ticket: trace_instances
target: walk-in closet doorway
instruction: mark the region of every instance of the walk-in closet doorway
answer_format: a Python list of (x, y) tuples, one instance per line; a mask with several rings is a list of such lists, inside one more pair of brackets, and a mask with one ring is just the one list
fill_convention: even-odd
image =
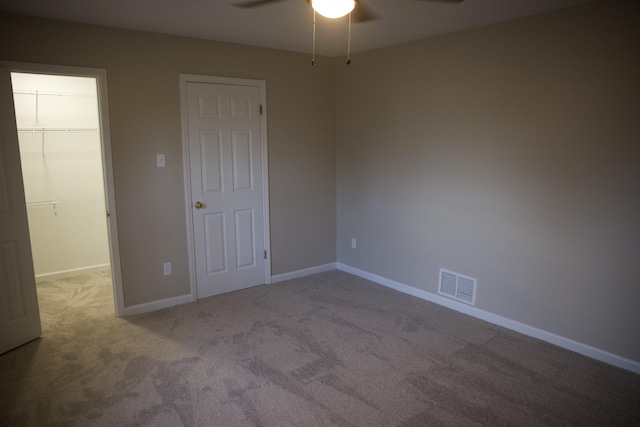
[[(60, 292), (60, 302), (64, 297), (64, 306), (90, 307), (93, 298), (118, 316), (124, 315), (116, 225), (106, 97), (106, 76), (103, 70), (23, 65), (10, 73), (32, 257), (39, 298), (43, 300), (42, 292), (50, 292), (47, 301), (55, 300), (56, 289), (73, 288), (71, 292)], [(98, 286), (102, 289), (101, 294), (95, 293)]]

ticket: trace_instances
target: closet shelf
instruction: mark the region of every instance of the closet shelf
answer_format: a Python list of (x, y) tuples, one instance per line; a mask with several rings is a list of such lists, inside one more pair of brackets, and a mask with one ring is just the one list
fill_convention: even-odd
[(33, 90), (21, 89), (17, 89), (12, 92), (15, 94), (21, 95), (48, 96), (62, 96), (85, 97), (91, 97), (95, 98), (97, 94), (88, 92), (71, 92), (51, 91)]
[(59, 200), (39, 200), (37, 201), (27, 201), (26, 204), (27, 210), (29, 213), (42, 212), (46, 212), (50, 208), (54, 216), (58, 216), (58, 210)]
[(99, 128), (18, 128), (18, 132), (97, 132)]
[(28, 207), (42, 207), (53, 206), (55, 207), (59, 202), (56, 200), (39, 200), (37, 201), (26, 201), (27, 208)]

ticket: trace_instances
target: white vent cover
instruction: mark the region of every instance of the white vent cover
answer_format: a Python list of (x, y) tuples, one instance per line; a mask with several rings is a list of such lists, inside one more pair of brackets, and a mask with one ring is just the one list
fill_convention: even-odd
[(475, 298), (477, 279), (466, 276), (443, 269), (440, 269), (439, 289), (439, 293), (471, 305), (475, 305)]

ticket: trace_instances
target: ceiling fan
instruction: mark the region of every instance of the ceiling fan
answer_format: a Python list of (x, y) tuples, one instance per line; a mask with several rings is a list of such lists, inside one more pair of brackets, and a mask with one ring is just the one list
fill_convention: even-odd
[[(361, 0), (307, 0), (307, 2), (315, 11), (328, 18), (339, 18), (351, 13), (351, 19), (353, 23), (360, 23), (375, 20), (380, 17), (373, 8)], [(244, 9), (249, 9), (267, 6), (284, 1), (285, 0), (249, 0), (232, 4), (233, 6)], [(413, 0), (415, 1), (449, 3), (454, 4), (463, 2), (465, 0)]]
[[(315, 65), (315, 38), (316, 12), (328, 18), (336, 19), (349, 14), (349, 29), (348, 33), (347, 64), (351, 64), (350, 55), (351, 23), (360, 23), (367, 22), (379, 19), (379, 14), (369, 6), (361, 0), (307, 0), (307, 2), (313, 9), (313, 50), (312, 65)], [(233, 6), (244, 9), (252, 9), (271, 5), (285, 0), (246, 0), (239, 3), (232, 3)], [(432, 2), (447, 3), (454, 4), (461, 3), (465, 0), (415, 0), (413, 1)]]

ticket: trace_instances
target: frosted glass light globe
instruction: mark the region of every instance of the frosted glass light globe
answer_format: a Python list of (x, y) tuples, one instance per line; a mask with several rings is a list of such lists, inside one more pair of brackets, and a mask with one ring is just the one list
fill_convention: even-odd
[(315, 11), (324, 16), (328, 18), (339, 18), (348, 14), (354, 9), (355, 5), (355, 0), (312, 0), (311, 4)]

